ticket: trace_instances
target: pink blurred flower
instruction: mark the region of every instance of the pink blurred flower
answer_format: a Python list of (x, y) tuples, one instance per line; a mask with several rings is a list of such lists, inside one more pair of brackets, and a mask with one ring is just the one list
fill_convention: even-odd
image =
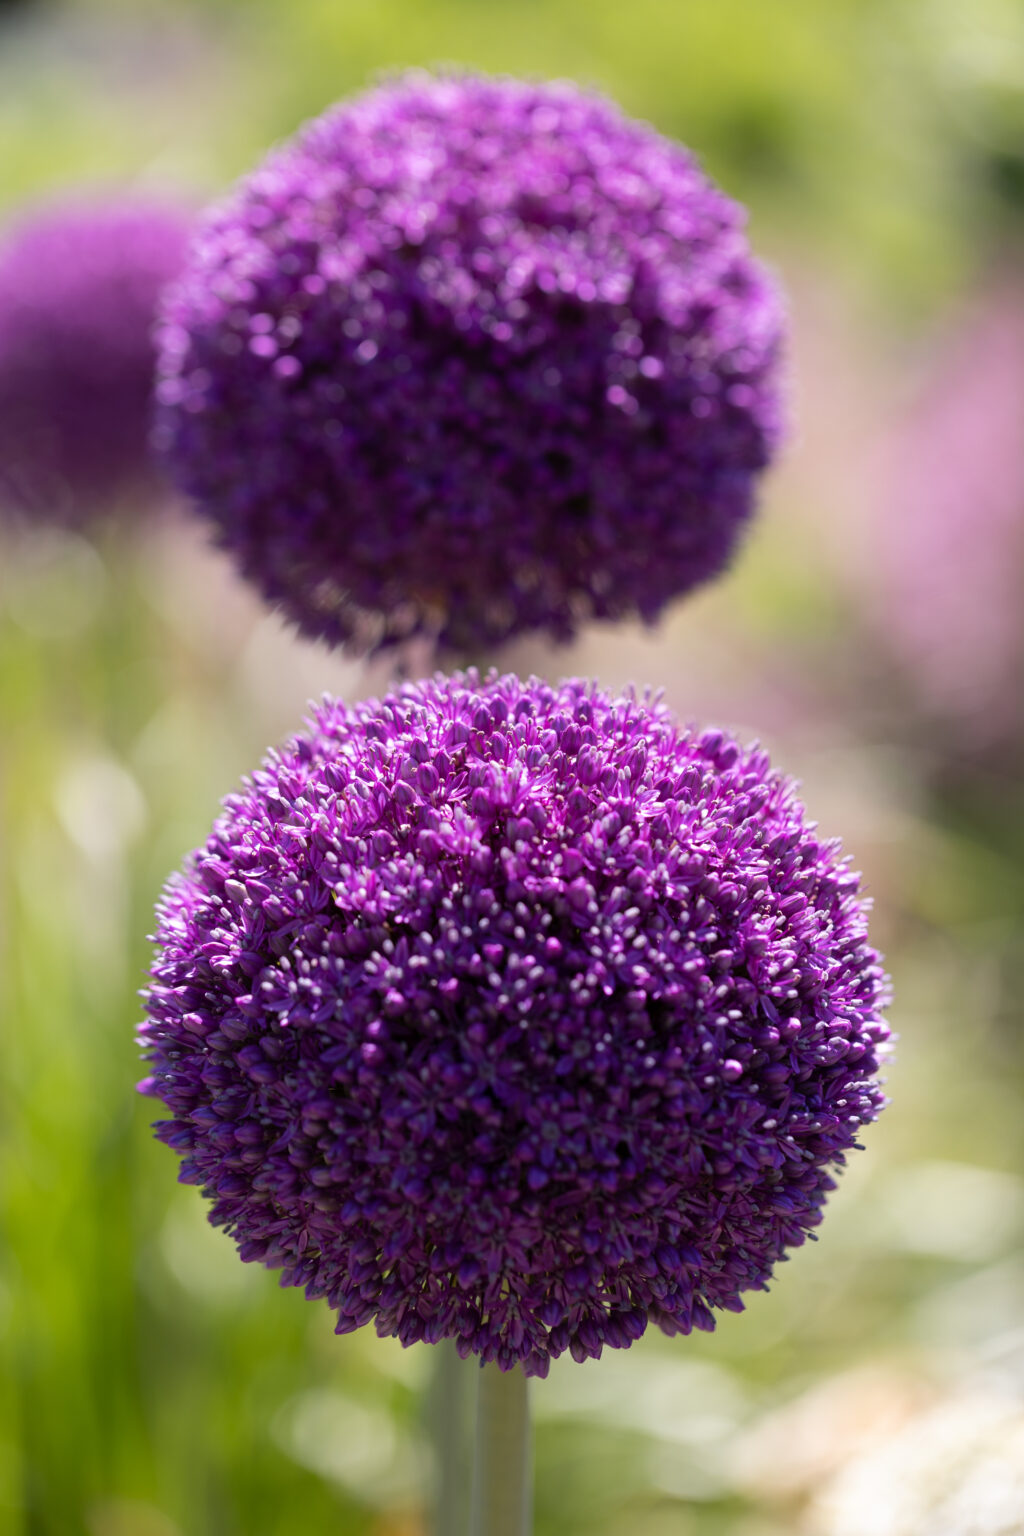
[(1024, 721), (1021, 687), (1024, 668), (1024, 287), (1001, 283), (974, 302), (942, 341), (932, 375), (910, 412), (884, 445), (877, 500), (876, 597), (884, 636), (930, 712), (969, 724), (988, 738), (1003, 736)]

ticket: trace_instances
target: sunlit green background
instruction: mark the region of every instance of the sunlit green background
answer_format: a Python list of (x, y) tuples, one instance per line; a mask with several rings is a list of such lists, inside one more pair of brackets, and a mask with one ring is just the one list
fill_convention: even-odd
[[(843, 1504), (859, 1467), (866, 1508), (889, 1498), (866, 1454), (898, 1435), (925, 1460), (936, 1415), (949, 1414), (958, 1455), (1019, 1435), (1024, 1374), (1024, 782), (1024, 700), (1007, 697), (998, 728), (930, 707), (890, 649), (876, 572), (886, 449), (941, 365), (942, 339), (992, 286), (1020, 272), (1024, 198), (1024, 6), (1014, 0), (200, 0), (32, 4), (0, 3), (0, 214), (80, 181), (125, 181), (205, 200), (306, 117), (381, 73), (411, 63), (458, 62), (593, 82), (696, 149), (714, 175), (751, 206), (753, 240), (787, 282), (793, 311), (793, 441), (737, 569), (650, 634), (599, 632), (557, 656), (532, 643), (501, 660), (511, 667), (662, 685), (680, 713), (759, 735), (803, 781), (812, 811), (865, 871), (897, 991), (893, 1105), (844, 1180), (820, 1236), (713, 1336), (642, 1342), (583, 1368), (564, 1361), (535, 1392), (539, 1536), (856, 1536), (876, 1530)], [(151, 1140), (133, 1039), (153, 904), (164, 876), (204, 834), (220, 798), (325, 687), (353, 697), (386, 687), (388, 677), (298, 643), (242, 590), (181, 512), (166, 509), (129, 531), (0, 540), (0, 1533), (4, 1536), (420, 1536), (431, 1471), (420, 1404), (430, 1356), (363, 1333), (337, 1340), (327, 1311), (236, 1259), (231, 1242), (206, 1226), (200, 1194), (175, 1183), (175, 1158)], [(898, 1530), (932, 1534), (928, 1514)]]

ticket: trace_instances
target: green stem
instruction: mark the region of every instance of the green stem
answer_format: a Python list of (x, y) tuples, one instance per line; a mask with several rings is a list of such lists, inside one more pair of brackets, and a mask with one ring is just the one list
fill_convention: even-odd
[(470, 1393), (475, 1374), (475, 1362), (461, 1361), (452, 1340), (444, 1340), (433, 1347), (433, 1376), (427, 1395), (428, 1432), (434, 1448), (435, 1474), (435, 1493), (431, 1536), (464, 1536), (468, 1521), (470, 1461), (468, 1448), (470, 1428)]
[(529, 1412), (526, 1378), (518, 1367), (503, 1373), (496, 1365), (487, 1364), (480, 1371), (470, 1530), (472, 1536), (530, 1536), (532, 1525), (532, 1481)]

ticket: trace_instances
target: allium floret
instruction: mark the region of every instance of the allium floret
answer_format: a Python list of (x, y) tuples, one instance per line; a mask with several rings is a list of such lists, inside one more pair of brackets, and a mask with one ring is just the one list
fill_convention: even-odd
[(806, 820), (792, 783), (720, 731), (680, 731), (662, 705), (572, 682), (559, 685), (471, 673), (405, 686), (379, 703), (323, 702), (308, 731), (271, 756), (226, 806), (207, 843), (164, 892), (143, 1037), (153, 1073), (142, 1086), (172, 1111), (157, 1133), (182, 1156), (181, 1179), (201, 1186), (244, 1258), (281, 1269), (283, 1282), (330, 1301), (341, 1333), (368, 1322), (405, 1343), (454, 1337), (461, 1352), (540, 1374), (567, 1348), (577, 1360), (635, 1341), (652, 1321), (668, 1333), (713, 1327), (714, 1308), (733, 1309), (818, 1222), (837, 1167), (884, 1101), (875, 1072), (888, 1035), (879, 1013), (888, 993), (854, 872)]
[(755, 483), (779, 438), (780, 298), (746, 246), (743, 210), (712, 185), (686, 150), (572, 84), (413, 74), (326, 113), (252, 174), (208, 220), (163, 315), (159, 428), (171, 471), (249, 577), (308, 634), (370, 650), (422, 635), (463, 654), (533, 629), (566, 639), (588, 617), (655, 619), (668, 601), (722, 570), (751, 511)]
[(77, 198), (26, 214), (6, 235), (0, 251), (0, 511), (72, 522), (149, 492), (160, 482), (149, 447), (155, 358), (153, 331), (159, 291), (183, 266), (190, 225), (182, 209), (126, 193), (96, 201)]

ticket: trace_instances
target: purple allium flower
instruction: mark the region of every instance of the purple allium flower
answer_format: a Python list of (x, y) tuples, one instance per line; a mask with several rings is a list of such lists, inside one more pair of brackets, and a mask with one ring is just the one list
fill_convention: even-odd
[(585, 617), (655, 619), (668, 600), (721, 571), (751, 510), (754, 483), (779, 438), (780, 299), (748, 251), (742, 210), (709, 182), (687, 151), (574, 85), (415, 74), (328, 112), (254, 173), (207, 220), (184, 276), (163, 307), (160, 436), (172, 471), (250, 578), (308, 634), (372, 649), (422, 634), (463, 652), (538, 628), (565, 639)]
[(917, 405), (889, 442), (878, 500), (883, 525), (870, 568), (870, 585), (881, 629), (930, 711), (969, 724), (972, 738), (995, 738), (1021, 727), (1024, 686), (1024, 621), (1021, 592), (1024, 573), (1024, 289), (1001, 280), (971, 308), (947, 338)]
[(148, 447), (155, 353), (152, 335), (158, 292), (182, 268), (189, 231), (185, 215), (178, 209), (133, 195), (99, 202), (76, 200), (53, 205), (26, 217), (8, 233), (0, 253), (0, 509), (72, 522), (150, 488), (156, 482)]
[(713, 1327), (713, 1308), (741, 1309), (743, 1291), (764, 1287), (774, 1265), (817, 1224), (837, 1166), (884, 1101), (876, 1078), (888, 984), (866, 936), (865, 903), (836, 843), (819, 839), (787, 780), (720, 732), (680, 732), (663, 706), (569, 682), (559, 686), (471, 673), (407, 686), (378, 703), (323, 703), (309, 731), (269, 758), (226, 809), (186, 871), (165, 889), (143, 1035), (153, 1074), (141, 1086), (171, 1109), (157, 1134), (183, 1156), (181, 1179), (201, 1185), (246, 1260), (260, 1260), (337, 1309), (339, 1333), (369, 1322), (405, 1343), (454, 1337), (461, 1351), (540, 1374), (567, 1347), (578, 1360), (639, 1338), (650, 1319), (669, 1333)]

